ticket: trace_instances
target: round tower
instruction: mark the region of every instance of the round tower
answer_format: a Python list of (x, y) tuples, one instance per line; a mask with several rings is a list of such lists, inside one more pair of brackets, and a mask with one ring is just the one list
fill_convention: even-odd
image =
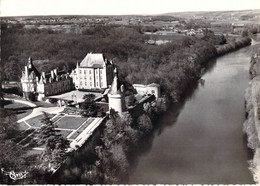
[(125, 86), (119, 84), (118, 79), (117, 73), (116, 73), (113, 80), (110, 90), (108, 93), (109, 110), (112, 109), (113, 109), (121, 115), (126, 109), (125, 104), (124, 87)]

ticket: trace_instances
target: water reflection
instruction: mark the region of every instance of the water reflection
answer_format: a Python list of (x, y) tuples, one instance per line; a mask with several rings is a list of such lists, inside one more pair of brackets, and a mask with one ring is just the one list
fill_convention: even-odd
[[(130, 155), (130, 163), (131, 167), (129, 172), (134, 172), (140, 160), (140, 157), (142, 157), (149, 153), (151, 150), (155, 136), (158, 136), (162, 134), (164, 130), (173, 125), (175, 125), (179, 115), (184, 108), (185, 104), (188, 100), (193, 99), (196, 97), (196, 93), (199, 89), (200, 86), (205, 86), (198, 83), (200, 82), (196, 81), (193, 81), (188, 88), (184, 93), (181, 100), (177, 103), (173, 103), (168, 110), (167, 113), (163, 114), (158, 120), (157, 122), (154, 122), (154, 129), (151, 135), (145, 137), (138, 146)], [(216, 59), (212, 59), (204, 68), (202, 75), (207, 72), (213, 71), (212, 70), (216, 64)], [(129, 180), (128, 176), (123, 179), (121, 184), (127, 184)]]
[(245, 137), (242, 131), (242, 125), (245, 119), (244, 114), (244, 91), (248, 84), (249, 76), (248, 72), (250, 57), (254, 46), (249, 46), (240, 50), (218, 58), (217, 62), (210, 63), (203, 78), (205, 82), (204, 86), (196, 82), (192, 84), (191, 89), (186, 92), (185, 98), (180, 103), (173, 105), (157, 124), (153, 134), (147, 138), (146, 143), (142, 144), (131, 156), (131, 160), (132, 164), (130, 177), (125, 179), (123, 183), (140, 184), (187, 184), (191, 183), (210, 184), (221, 183), (225, 184), (248, 183), (253, 183), (252, 175), (249, 173), (247, 160), (251, 158), (251, 152), (247, 149)]

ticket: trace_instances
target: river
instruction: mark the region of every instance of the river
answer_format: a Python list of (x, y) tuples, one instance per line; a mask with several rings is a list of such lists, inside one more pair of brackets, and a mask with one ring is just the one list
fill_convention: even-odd
[(246, 137), (242, 130), (243, 122), (245, 121), (244, 96), (245, 90), (248, 86), (249, 78), (249, 68), (252, 49), (259, 43), (253, 42), (252, 45), (220, 57), (211, 61), (211, 65), (207, 71), (202, 77), (205, 81), (204, 85), (199, 84), (193, 89), (188, 92), (189, 96), (182, 103), (177, 106), (173, 106), (160, 120), (153, 136), (148, 139), (136, 152), (131, 163), (131, 173), (129, 179), (125, 180), (125, 183), (132, 184), (246, 184), (250, 184), (254, 183), (252, 176), (248, 168), (248, 160), (252, 158), (250, 150), (246, 147)]

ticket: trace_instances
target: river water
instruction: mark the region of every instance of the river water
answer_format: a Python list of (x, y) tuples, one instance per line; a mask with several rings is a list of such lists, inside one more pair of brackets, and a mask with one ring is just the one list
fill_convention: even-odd
[(133, 184), (215, 184), (235, 184), (254, 183), (252, 176), (248, 168), (248, 160), (252, 158), (250, 150), (246, 147), (246, 137), (242, 131), (242, 126), (245, 119), (244, 100), (244, 94), (249, 82), (249, 68), (252, 49), (259, 44), (254, 41), (252, 45), (228, 54), (211, 61), (211, 65), (203, 77), (205, 81), (204, 85), (199, 84), (189, 92), (190, 96), (180, 104), (171, 108), (160, 120), (153, 136), (144, 143), (135, 153), (139, 156), (133, 159), (131, 163), (132, 167), (130, 176), (126, 183)]

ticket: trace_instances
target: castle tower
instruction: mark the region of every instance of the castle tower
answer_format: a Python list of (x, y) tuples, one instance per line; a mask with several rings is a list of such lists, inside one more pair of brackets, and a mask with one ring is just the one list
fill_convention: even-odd
[(110, 89), (108, 93), (109, 109), (113, 109), (121, 115), (126, 109), (125, 104), (124, 89), (124, 85), (120, 85), (119, 81), (118, 80), (118, 76), (115, 68), (115, 75)]
[(23, 95), (26, 100), (30, 100), (32, 101), (36, 99), (37, 80), (40, 76), (40, 74), (34, 66), (32, 62), (32, 58), (29, 57), (27, 65), (25, 67), (25, 71), (22, 72), (21, 84), (22, 84)]

